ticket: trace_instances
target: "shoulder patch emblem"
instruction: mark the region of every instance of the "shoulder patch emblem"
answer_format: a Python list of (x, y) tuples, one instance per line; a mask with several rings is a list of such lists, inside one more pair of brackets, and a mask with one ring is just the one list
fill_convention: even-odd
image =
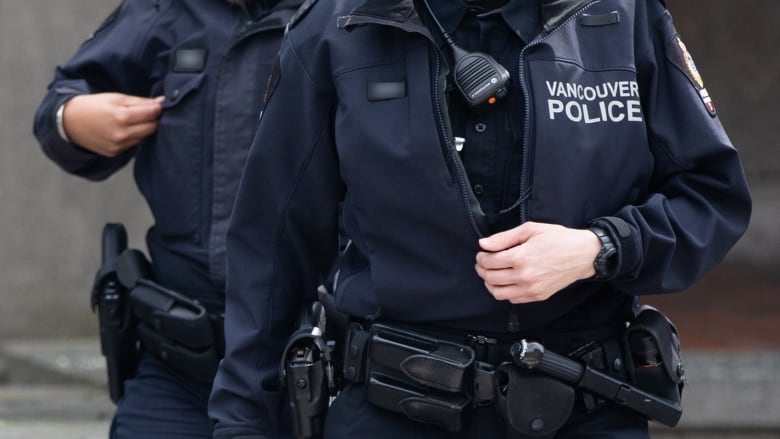
[(687, 47), (677, 34), (671, 41), (668, 53), (669, 58), (676, 66), (682, 70), (696, 88), (700, 96), (705, 107), (711, 116), (715, 117), (716, 113), (714, 104), (704, 84), (702, 77)]
[(690, 53), (687, 49), (687, 47), (682, 41), (679, 36), (675, 37), (675, 41), (679, 48), (680, 49), (687, 72), (697, 85), (700, 89), (704, 87), (703, 81), (700, 74)]

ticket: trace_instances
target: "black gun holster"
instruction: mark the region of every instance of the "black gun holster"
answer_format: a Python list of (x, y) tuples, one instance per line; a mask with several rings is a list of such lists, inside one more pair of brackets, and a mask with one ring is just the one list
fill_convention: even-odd
[(338, 318), (327, 319), (335, 310), (330, 296), (324, 291), (319, 290), (320, 300), (302, 310), (297, 324), (298, 328), (289, 339), (282, 356), (280, 368), (280, 387), (287, 390), (288, 402), (296, 438), (322, 438), (325, 417), (331, 398), (339, 391), (340, 379), (335, 352), (336, 339), (342, 333), (333, 326)]
[(131, 308), (128, 289), (119, 280), (117, 268), (120, 255), (127, 249), (127, 235), (124, 226), (118, 223), (109, 223), (104, 226), (102, 234), (102, 258), (101, 265), (96, 274), (91, 294), (91, 307), (98, 315), (101, 351), (106, 360), (108, 390), (111, 399), (115, 404), (124, 395), (124, 381), (135, 374), (140, 355), (139, 351), (136, 321)]

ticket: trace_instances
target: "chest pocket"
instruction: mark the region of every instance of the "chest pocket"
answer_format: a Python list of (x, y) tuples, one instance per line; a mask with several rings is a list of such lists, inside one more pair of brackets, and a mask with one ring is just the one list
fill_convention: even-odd
[(204, 149), (205, 97), (202, 91), (205, 73), (181, 73), (171, 72), (164, 78), (162, 91), (165, 97), (162, 114), (154, 142), (144, 145), (137, 158), (141, 170), (137, 178), (155, 219), (155, 225), (158, 232), (165, 237), (190, 238), (197, 242), (203, 238), (201, 214), (203, 206)]

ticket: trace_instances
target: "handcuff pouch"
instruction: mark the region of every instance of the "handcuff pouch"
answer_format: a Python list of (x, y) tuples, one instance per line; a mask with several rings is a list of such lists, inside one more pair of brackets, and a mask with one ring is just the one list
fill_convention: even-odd
[(538, 438), (552, 438), (570, 417), (575, 402), (575, 389), (571, 385), (550, 377), (521, 369), (510, 363), (504, 363), (496, 369), (496, 408), (507, 426), (507, 437)]

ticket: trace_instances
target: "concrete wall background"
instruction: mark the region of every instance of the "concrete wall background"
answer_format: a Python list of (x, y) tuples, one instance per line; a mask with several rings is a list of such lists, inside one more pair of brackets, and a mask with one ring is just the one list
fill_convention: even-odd
[(151, 221), (148, 211), (135, 189), (129, 167), (102, 184), (88, 182), (66, 174), (45, 158), (32, 134), (33, 116), (57, 65), (67, 60), (88, 36), (118, 4), (118, 0), (0, 0), (0, 189), (0, 339), (28, 335), (57, 335), (96, 334), (97, 320), (89, 309), (89, 290), (99, 259), (99, 236), (106, 221), (125, 221), (133, 245), (143, 245), (143, 231)]
[[(99, 260), (99, 234), (106, 221), (123, 221), (127, 226), (132, 246), (143, 246), (143, 233), (152, 220), (135, 188), (129, 168), (101, 184), (90, 183), (65, 174), (43, 156), (31, 132), (33, 115), (57, 64), (65, 61), (117, 4), (118, 0), (0, 0), (0, 337), (94, 335), (97, 321), (89, 310), (89, 288)], [(694, 56), (722, 120), (742, 154), (755, 199), (754, 217), (749, 231), (727, 258), (727, 263), (746, 263), (765, 270), (778, 270), (780, 257), (780, 158), (774, 134), (778, 127), (777, 101), (780, 96), (780, 54), (776, 45), (780, 38), (780, 3), (775, 0), (712, 0), (705, 2), (668, 0), (681, 35)]]

